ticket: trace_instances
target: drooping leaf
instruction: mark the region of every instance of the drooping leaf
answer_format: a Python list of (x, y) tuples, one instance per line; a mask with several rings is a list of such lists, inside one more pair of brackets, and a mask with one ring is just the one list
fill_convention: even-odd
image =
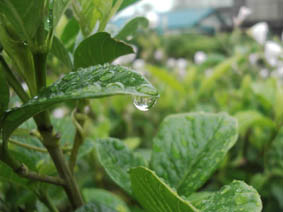
[(130, 174), (133, 193), (139, 202), (147, 211), (154, 212), (167, 212), (171, 211), (178, 212), (198, 212), (198, 210), (189, 202), (183, 199), (174, 191), (167, 185), (151, 170), (144, 167), (140, 167), (131, 169)]
[(132, 193), (130, 180), (130, 176), (128, 172), (130, 168), (133, 168), (139, 166), (144, 166), (145, 162), (142, 157), (139, 157), (135, 155), (127, 148), (123, 142), (117, 139), (111, 138), (105, 139), (99, 139), (97, 142), (97, 151), (99, 160), (102, 165), (110, 177), (114, 181), (128, 193)]
[[(123, 2), (120, 7), (118, 11), (120, 11), (133, 4), (138, 2), (140, 0), (123, 0)], [(117, 1), (119, 0), (113, 0), (113, 6)]]
[(123, 40), (128, 40), (129, 35), (130, 36), (133, 36), (140, 30), (147, 27), (149, 23), (147, 19), (143, 17), (136, 17), (128, 22), (115, 37), (116, 39)]
[(252, 187), (241, 181), (234, 180), (231, 184), (222, 187), (220, 191), (214, 192), (196, 193), (191, 195), (188, 199), (196, 208), (203, 212), (210, 212), (214, 211), (221, 212), (260, 212), (262, 209), (262, 203), (259, 195), (256, 190)]
[(2, 66), (0, 62), (0, 83), (1, 81), (0, 86), (0, 116), (1, 118), (1, 114), (8, 108), (9, 98), (9, 88), (3, 71), (1, 66)]
[(167, 117), (162, 123), (158, 133), (154, 140), (151, 166), (158, 176), (163, 177), (169, 185), (177, 190), (180, 195), (188, 195), (202, 186), (224, 158), (229, 149), (233, 146), (237, 138), (237, 123), (235, 119), (224, 113), (216, 114), (200, 112), (202, 113), (193, 113), (172, 115)]
[(125, 203), (119, 197), (114, 194), (110, 192), (105, 190), (92, 188), (87, 188), (89, 189), (83, 189), (82, 193), (86, 202), (94, 202), (94, 201), (102, 204), (117, 211), (118, 212), (130, 212), (130, 211)]
[(98, 203), (89, 203), (85, 205), (74, 211), (77, 212), (117, 212), (117, 211), (106, 206), (102, 204)]
[(51, 53), (59, 59), (68, 69), (72, 70), (72, 62), (70, 58), (70, 56), (67, 50), (61, 42), (56, 36), (54, 36), (51, 51)]
[(265, 158), (265, 162), (264, 167), (267, 172), (280, 176), (283, 176), (283, 127), (281, 127), (276, 137), (272, 142), (270, 149), (266, 152)]
[(53, 27), (55, 28), (57, 25), (61, 17), (64, 13), (67, 8), (69, 3), (70, 3), (70, 0), (56, 0), (54, 1), (53, 2)]
[(7, 112), (6, 111), (3, 123), (3, 140), (5, 141), (18, 126), (25, 121), (36, 114), (49, 109), (52, 106), (57, 103), (73, 100), (92, 98), (99, 98), (108, 96), (126, 94), (130, 95), (157, 98), (158, 94), (154, 87), (141, 75), (124, 67), (106, 64), (102, 66), (99, 65), (66, 74), (63, 78), (59, 80), (52, 85), (44, 89), (36, 96), (20, 107)]
[(45, 0), (20, 0), (22, 1), (16, 0), (1, 0), (0, 3), (0, 13), (4, 18), (2, 21), (4, 20), (10, 22), (11, 26), (12, 26), (14, 31), (16, 31), (19, 37), (24, 41), (24, 40), (28, 40), (32, 38), (36, 32), (41, 22), (43, 10)]
[(111, 38), (110, 34), (103, 32), (99, 32), (82, 41), (75, 51), (74, 56), (74, 64), (75, 68), (83, 68), (91, 66), (100, 64), (109, 63), (120, 56), (128, 54), (134, 53), (131, 47), (124, 43)]

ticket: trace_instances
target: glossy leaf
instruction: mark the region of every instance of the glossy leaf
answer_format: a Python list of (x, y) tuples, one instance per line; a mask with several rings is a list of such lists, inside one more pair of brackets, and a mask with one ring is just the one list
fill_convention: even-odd
[(135, 36), (136, 33), (140, 30), (147, 27), (149, 23), (147, 19), (143, 17), (136, 17), (128, 22), (115, 37), (116, 39), (123, 40), (128, 40), (128, 37), (131, 36)]
[(178, 212), (198, 212), (198, 210), (189, 202), (183, 199), (174, 191), (167, 185), (152, 171), (146, 168), (142, 167), (131, 169), (130, 174), (133, 193), (139, 202), (147, 211), (154, 212), (167, 212), (171, 211)]
[(110, 34), (104, 32), (100, 32), (93, 35), (81, 42), (75, 51), (74, 56), (74, 64), (75, 68), (86, 67), (99, 64), (110, 63), (115, 59), (123, 55), (134, 53), (132, 48), (128, 45), (124, 43), (111, 38)]
[(0, 14), (5, 18), (1, 20), (6, 22), (3, 23), (8, 24), (9, 21), (13, 28), (13, 30), (17, 32), (18, 36), (22, 38), (23, 41), (28, 40), (32, 38), (36, 32), (38, 28), (41, 23), (42, 14), (42, 10), (44, 5), (45, 0), (1, 0), (0, 3)]
[(264, 163), (265, 170), (271, 173), (279, 176), (283, 176), (283, 127), (281, 127), (276, 137), (272, 142), (270, 149), (266, 152), (265, 159), (265, 165)]
[(102, 204), (117, 211), (118, 212), (130, 212), (130, 211), (125, 203), (116, 195), (110, 192), (105, 190), (92, 188), (87, 188), (89, 189), (83, 189), (82, 193), (86, 202), (92, 202), (94, 201)]
[(135, 155), (127, 148), (123, 142), (117, 139), (112, 138), (100, 139), (97, 142), (97, 151), (99, 160), (102, 165), (111, 179), (115, 182), (126, 191), (131, 194), (132, 190), (131, 189), (130, 176), (128, 172), (130, 168), (133, 168), (139, 166), (144, 166), (145, 162), (143, 158)]
[(59, 59), (68, 69), (72, 70), (72, 62), (69, 54), (67, 50), (61, 42), (57, 37), (54, 37), (53, 40), (51, 51), (51, 53)]
[(74, 100), (92, 98), (98, 98), (115, 95), (124, 94), (157, 98), (158, 94), (156, 90), (152, 86), (143, 76), (124, 67), (106, 64), (102, 66), (99, 65), (66, 74), (63, 78), (59, 80), (52, 85), (42, 90), (39, 95), (30, 100), (19, 108), (14, 108), (13, 110), (6, 112), (3, 122), (3, 139), (6, 140), (14, 130), (22, 123), (36, 114), (49, 109), (53, 104), (64, 102), (70, 100)]
[(236, 120), (226, 114), (222, 113), (218, 114), (206, 113), (193, 113), (173, 115), (167, 117), (162, 123), (158, 133), (154, 140), (151, 166), (158, 176), (162, 177), (169, 185), (177, 190), (180, 195), (188, 195), (190, 194), (202, 186), (224, 158), (229, 149), (235, 144), (237, 137), (237, 124)]
[(98, 203), (89, 203), (85, 205), (74, 211), (77, 212), (117, 212), (117, 211), (106, 206), (102, 204)]
[(0, 118), (2, 114), (8, 107), (9, 99), (9, 89), (8, 84), (6, 80), (5, 75), (2, 69), (1, 70), (2, 66), (1, 68), (1, 62), (0, 65), (0, 98), (1, 96), (0, 101)]
[(190, 196), (188, 199), (196, 208), (203, 212), (210, 212), (214, 211), (221, 212), (260, 212), (262, 209), (262, 203), (259, 195), (256, 190), (252, 187), (241, 181), (235, 181), (230, 184), (223, 187), (218, 192), (214, 192), (196, 193)]

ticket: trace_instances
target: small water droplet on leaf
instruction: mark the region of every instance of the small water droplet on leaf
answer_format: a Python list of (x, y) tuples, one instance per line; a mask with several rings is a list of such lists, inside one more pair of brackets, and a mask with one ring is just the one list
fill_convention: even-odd
[(134, 99), (133, 103), (138, 110), (143, 111), (148, 111), (156, 102), (157, 98), (153, 97), (146, 97), (140, 96), (136, 96)]

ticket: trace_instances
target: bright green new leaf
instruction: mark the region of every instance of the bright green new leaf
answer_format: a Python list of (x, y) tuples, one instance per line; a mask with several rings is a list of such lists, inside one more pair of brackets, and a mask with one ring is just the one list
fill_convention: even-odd
[(136, 33), (140, 30), (147, 27), (149, 23), (147, 19), (143, 17), (136, 17), (128, 22), (115, 37), (116, 39), (123, 40), (128, 40), (128, 37), (131, 36), (135, 36)]
[(166, 118), (162, 123), (158, 133), (154, 140), (151, 166), (158, 176), (164, 178), (166, 183), (177, 190), (180, 195), (188, 195), (195, 191), (202, 186), (221, 162), (231, 147), (235, 144), (237, 137), (237, 123), (235, 119), (224, 113), (216, 114), (199, 112), (201, 113), (194, 113), (171, 115)]
[(70, 58), (70, 56), (67, 50), (58, 38), (54, 36), (51, 51), (51, 53), (59, 59), (68, 69), (72, 70), (72, 62)]
[(74, 64), (75, 68), (83, 67), (83, 68), (99, 64), (110, 63), (115, 59), (121, 56), (129, 54), (134, 53), (133, 48), (128, 45), (124, 43), (117, 40), (111, 38), (110, 34), (103, 32), (99, 32), (82, 41), (75, 51), (74, 56)]
[(130, 168), (133, 168), (139, 166), (144, 166), (145, 162), (143, 158), (135, 155), (127, 148), (123, 142), (117, 139), (111, 138), (107, 138), (105, 139), (101, 139), (97, 141), (97, 152), (99, 160), (102, 165), (110, 177), (114, 181), (128, 193), (132, 193), (130, 180), (130, 176), (128, 172)]
[(265, 157), (265, 162), (264, 166), (265, 170), (271, 173), (282, 177), (283, 175), (283, 127), (281, 127), (276, 137), (272, 142), (270, 149), (266, 152)]
[(1, 118), (1, 114), (7, 109), (9, 101), (9, 88), (6, 80), (5, 77), (4, 73), (1, 66), (2, 66), (0, 62), (0, 83), (1, 81), (0, 86), (0, 116)]
[(124, 202), (116, 195), (106, 190), (100, 189), (90, 188), (86, 188), (88, 189), (83, 189), (82, 193), (86, 202), (94, 202), (100, 203), (119, 212), (130, 212), (125, 202)]
[(203, 212), (229, 212), (260, 212), (262, 209), (262, 203), (259, 195), (256, 190), (252, 187), (241, 181), (235, 181), (230, 184), (223, 187), (219, 191), (215, 192), (209, 192), (195, 193), (191, 195), (188, 199), (196, 208)]
[(147, 211), (154, 212), (198, 212), (198, 210), (189, 202), (183, 199), (174, 191), (159, 178), (154, 172), (149, 169), (142, 167), (131, 169), (130, 174), (133, 193), (139, 202)]
[(98, 203), (89, 203), (85, 205), (74, 211), (77, 212), (117, 212), (117, 211), (106, 206), (102, 204)]
[(98, 98), (115, 95), (126, 94), (136, 96), (143, 96), (149, 98), (157, 98), (158, 94), (156, 90), (143, 76), (124, 67), (106, 64), (102, 66), (99, 65), (66, 74), (63, 78), (59, 80), (52, 85), (44, 89), (36, 96), (25, 104), (6, 113), (3, 122), (3, 140), (5, 141), (16, 128), (22, 123), (36, 114), (49, 109), (53, 104), (64, 102), (70, 100), (74, 100), (92, 98)]
[(0, 17), (1, 15), (5, 18), (0, 20), (5, 21), (4, 24), (8, 24), (13, 27), (13, 30), (16, 31), (18, 36), (24, 41), (32, 39), (41, 23), (45, 0), (0, 0)]

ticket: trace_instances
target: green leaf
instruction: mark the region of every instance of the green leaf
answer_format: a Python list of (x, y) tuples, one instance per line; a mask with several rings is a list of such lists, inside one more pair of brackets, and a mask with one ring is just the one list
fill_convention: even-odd
[(264, 166), (265, 170), (273, 174), (283, 177), (283, 127), (281, 127), (276, 137), (272, 142), (270, 149), (266, 152), (265, 157), (265, 162)]
[[(123, 0), (123, 2), (120, 7), (118, 11), (120, 11), (133, 4), (138, 2), (140, 0)], [(113, 5), (118, 1), (116, 0), (114, 0), (113, 3)]]
[(0, 118), (2, 114), (8, 107), (9, 99), (9, 89), (8, 84), (6, 80), (6, 78), (1, 66), (2, 66), (0, 62), (0, 98), (1, 96), (0, 101)]
[(110, 34), (103, 32), (99, 32), (82, 41), (75, 51), (74, 56), (74, 64), (75, 68), (86, 67), (94, 65), (107, 63), (112, 61), (117, 58), (124, 55), (134, 53), (132, 48), (128, 45), (124, 43), (111, 38)]
[(260, 212), (262, 209), (262, 203), (259, 195), (256, 190), (252, 187), (241, 181), (234, 180), (231, 184), (224, 186), (221, 190), (217, 192), (213, 192), (197, 193), (193, 194), (187, 199), (198, 209), (203, 212), (210, 212), (214, 211), (221, 212)]
[(36, 114), (49, 109), (52, 106), (57, 103), (73, 100), (92, 98), (99, 98), (109, 96), (125, 94), (136, 96), (142, 96), (150, 98), (157, 98), (158, 94), (154, 87), (141, 75), (124, 67), (106, 64), (102, 66), (99, 65), (66, 74), (63, 78), (59, 80), (52, 85), (44, 89), (36, 96), (20, 107), (7, 112), (5, 114), (3, 121), (3, 140), (5, 141), (16, 128), (22, 123)]
[(128, 37), (131, 36), (135, 36), (136, 33), (142, 29), (148, 27), (149, 22), (148, 21), (146, 18), (142, 17), (136, 17), (128, 22), (115, 37), (116, 39), (123, 40), (128, 40)]
[(73, 48), (75, 44), (76, 38), (78, 36), (80, 29), (79, 23), (77, 22), (75, 18), (70, 18), (63, 31), (61, 36), (61, 40), (66, 47), (69, 51), (73, 52)]
[(239, 133), (243, 135), (245, 134), (247, 130), (251, 127), (258, 126), (266, 126), (274, 129), (275, 125), (274, 123), (270, 118), (266, 117), (257, 111), (249, 110), (247, 111), (241, 111), (235, 114), (234, 117), (238, 120), (239, 126)]
[(96, 201), (94, 202), (100, 203), (119, 212), (130, 212), (130, 211), (125, 203), (119, 197), (112, 193), (108, 191), (101, 189), (89, 188), (91, 189), (83, 189), (82, 193), (86, 202), (91, 202)]
[(73, 0), (72, 3), (74, 14), (80, 25), (82, 33), (85, 37), (88, 37), (93, 31), (93, 30), (97, 23), (101, 24), (105, 22), (111, 12), (112, 8), (112, 0)]
[(72, 62), (69, 54), (67, 50), (58, 38), (54, 36), (51, 51), (51, 53), (59, 59), (68, 69), (72, 70)]
[(97, 142), (97, 152), (99, 160), (102, 165), (111, 179), (115, 182), (126, 191), (132, 194), (130, 181), (130, 176), (128, 172), (130, 168), (132, 168), (145, 165), (145, 162), (142, 157), (139, 157), (135, 155), (127, 148), (123, 142), (117, 139), (111, 138), (104, 139), (99, 139)]
[(64, 13), (68, 6), (70, 2), (70, 0), (57, 0), (53, 1), (53, 27), (55, 28), (57, 25), (61, 17)]
[(178, 194), (174, 191), (167, 185), (152, 171), (146, 168), (142, 167), (131, 169), (130, 174), (131, 178), (131, 182), (134, 195), (142, 206), (148, 211), (153, 212), (170, 212), (168, 211), (177, 212), (195, 212), (199, 211), (189, 202), (185, 200), (178, 196)]
[(99, 203), (89, 203), (85, 205), (74, 211), (77, 212), (117, 212), (117, 211), (106, 206)]
[(3, 21), (5, 20), (5, 24), (9, 24), (6, 22), (8, 21), (10, 26), (13, 27), (14, 31), (16, 31), (18, 35), (23, 41), (25, 40), (29, 40), (33, 37), (42, 21), (43, 10), (45, 1), (46, 0), (2, 0), (0, 2), (0, 15), (1, 15), (5, 18), (1, 20)]
[(224, 113), (216, 114), (200, 112), (202, 113), (193, 113), (172, 115), (167, 117), (162, 123), (158, 133), (154, 140), (151, 166), (158, 176), (162, 177), (169, 185), (177, 190), (180, 195), (188, 195), (190, 194), (202, 186), (224, 158), (229, 149), (235, 144), (237, 137), (237, 123), (235, 119)]

